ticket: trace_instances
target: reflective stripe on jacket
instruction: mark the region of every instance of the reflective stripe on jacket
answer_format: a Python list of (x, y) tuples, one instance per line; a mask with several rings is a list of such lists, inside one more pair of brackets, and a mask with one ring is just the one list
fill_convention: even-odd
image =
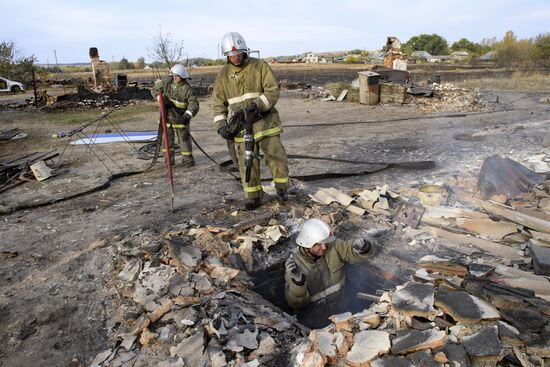
[[(269, 136), (279, 135), (282, 131), (280, 118), (275, 106), (279, 98), (279, 87), (271, 69), (267, 63), (254, 58), (247, 58), (243, 66), (238, 67), (228, 63), (221, 69), (216, 78), (212, 98), (212, 109), (214, 117), (214, 123), (216, 131), (220, 129), (227, 120), (239, 109), (249, 107), (254, 101), (261, 112), (262, 119), (253, 124), (254, 135), (256, 140)], [(242, 133), (235, 140), (242, 139)]]
[(287, 302), (292, 308), (297, 309), (305, 307), (308, 303), (321, 301), (325, 298), (337, 293), (344, 287), (345, 279), (343, 266), (347, 263), (361, 262), (367, 260), (372, 254), (372, 249), (369, 253), (361, 254), (357, 253), (353, 248), (354, 240), (346, 241), (336, 240), (328, 245), (325, 255), (317, 259), (313, 259), (304, 247), (298, 247), (292, 255), (287, 261), (294, 261), (306, 277), (306, 281), (304, 285), (297, 285), (292, 280), (289, 272), (285, 272), (285, 295)]
[[(173, 77), (169, 76), (163, 78), (160, 83), (156, 83), (151, 92), (155, 99), (158, 95), (161, 88), (164, 92), (164, 96), (172, 102), (174, 108), (181, 114), (185, 113), (192, 117), (196, 115), (199, 111), (199, 101), (192, 88), (185, 79), (178, 83), (174, 82)], [(167, 113), (167, 117), (170, 122), (176, 117), (169, 110)]]

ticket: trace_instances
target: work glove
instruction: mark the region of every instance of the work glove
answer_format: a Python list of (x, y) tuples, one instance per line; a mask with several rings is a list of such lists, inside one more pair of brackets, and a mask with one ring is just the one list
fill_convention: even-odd
[(368, 237), (361, 237), (356, 239), (353, 245), (354, 250), (358, 253), (361, 254), (365, 254), (371, 251), (372, 243), (372, 239)]
[(228, 125), (226, 124), (225, 124), (217, 131), (220, 136), (226, 140), (233, 140), (234, 137), (230, 130)]
[(188, 124), (190, 122), (191, 118), (191, 116), (189, 114), (185, 113), (182, 114), (181, 113), (178, 119), (179, 121), (177, 122), (180, 122), (184, 124)]
[(253, 123), (259, 120), (260, 120), (260, 111), (256, 103), (254, 102), (253, 101), (249, 107), (245, 109), (245, 121), (247, 122), (251, 122)]
[(291, 260), (288, 260), (286, 264), (286, 270), (290, 275), (292, 280), (296, 285), (300, 285), (301, 286), (305, 284), (305, 276), (297, 265), (295, 261)]

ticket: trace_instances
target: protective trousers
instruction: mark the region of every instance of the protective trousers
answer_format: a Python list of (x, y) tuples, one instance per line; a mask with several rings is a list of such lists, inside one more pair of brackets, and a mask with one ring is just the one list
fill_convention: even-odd
[[(176, 135), (177, 137), (180, 149), (180, 154), (185, 157), (188, 156), (192, 156), (192, 149), (191, 138), (189, 128), (189, 123), (185, 124), (179, 123), (171, 124), (173, 123), (167, 123), (168, 140), (171, 152), (175, 152), (175, 146), (176, 148), (175, 139)], [(165, 151), (163, 144), (163, 152)]]
[[(282, 189), (287, 190), (289, 185), (287, 157), (286, 153), (280, 139), (280, 135), (276, 135), (263, 138), (255, 143), (254, 156), (259, 156), (260, 149), (264, 155), (266, 165), (271, 173), (274, 182), (277, 189)], [(260, 160), (255, 158), (252, 161), (252, 168), (249, 183), (246, 182), (245, 151), (245, 142), (236, 143), (239, 169), (241, 177), (244, 192), (247, 198), (259, 198), (262, 194), (260, 166)]]

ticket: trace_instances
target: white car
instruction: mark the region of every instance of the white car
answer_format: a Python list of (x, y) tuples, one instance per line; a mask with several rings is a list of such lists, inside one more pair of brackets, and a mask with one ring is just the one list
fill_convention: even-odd
[(0, 78), (0, 92), (10, 92), (15, 93), (24, 92), (25, 88), (23, 84), (19, 82), (9, 80), (5, 78), (1, 77)]

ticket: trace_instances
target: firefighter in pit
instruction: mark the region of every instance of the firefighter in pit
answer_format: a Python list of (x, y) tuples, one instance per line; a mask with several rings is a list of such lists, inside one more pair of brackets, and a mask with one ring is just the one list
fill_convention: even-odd
[(285, 264), (285, 295), (288, 305), (294, 309), (300, 322), (311, 328), (322, 328), (329, 323), (328, 317), (346, 311), (347, 302), (344, 289), (345, 283), (344, 264), (365, 261), (373, 254), (374, 237), (367, 235), (348, 241), (335, 239), (328, 224), (318, 219), (309, 219), (304, 224), (296, 239), (297, 247), (294, 252), (287, 260)]
[(170, 70), (171, 76), (168, 76), (156, 83), (152, 91), (153, 96), (158, 100), (159, 91), (163, 89), (168, 132), (168, 138), (171, 155), (171, 164), (175, 165), (175, 134), (177, 136), (184, 167), (191, 167), (195, 164), (192, 152), (190, 129), (190, 120), (199, 112), (199, 101), (192, 88), (187, 81), (190, 77), (185, 67), (180, 64), (176, 64)]
[[(263, 151), (265, 162), (271, 173), (277, 192), (278, 200), (283, 201), (288, 200), (287, 190), (289, 185), (287, 156), (280, 139), (282, 130), (280, 117), (275, 105), (279, 98), (279, 87), (271, 69), (266, 62), (248, 56), (249, 50), (244, 39), (239, 33), (229, 32), (222, 38), (221, 51), (227, 58), (227, 64), (221, 69), (216, 78), (212, 98), (212, 107), (214, 118), (215, 129), (223, 138), (229, 141), (228, 145), (231, 151), (232, 142), (235, 142), (237, 159), (243, 187), (246, 196), (245, 209), (253, 210), (261, 205), (262, 190), (260, 172), (259, 151)], [(243, 121), (232, 117), (245, 110), (252, 117), (253, 125), (255, 158), (253, 162), (249, 183), (245, 179), (245, 149)]]

